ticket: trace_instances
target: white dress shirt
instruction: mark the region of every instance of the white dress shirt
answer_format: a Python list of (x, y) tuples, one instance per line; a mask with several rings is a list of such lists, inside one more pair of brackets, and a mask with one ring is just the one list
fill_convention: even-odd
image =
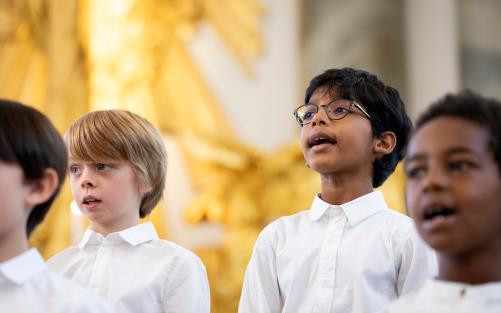
[(65, 278), (48, 270), (47, 266), (38, 251), (33, 248), (11, 259), (0, 264), (0, 312), (31, 313), (82, 313), (86, 312), (91, 313), (112, 313), (111, 308), (95, 295), (89, 291), (71, 282)]
[(423, 312), (430, 313), (475, 313), (479, 312), (486, 313), (501, 313), (501, 282), (476, 285), (471, 285), (430, 279), (418, 292), (407, 295), (393, 302), (382, 312), (389, 313), (419, 313)]
[(422, 286), (427, 279), (436, 273), (437, 266), (434, 252), (418, 237), (411, 218), (389, 209), (380, 191), (376, 191), (341, 205), (331, 205), (316, 196), (309, 211), (303, 211), (294, 215), (280, 218), (266, 227), (258, 237), (246, 273), (239, 309), (239, 313), (311, 312), (316, 313), (341, 312), (372, 313), (384, 307), (387, 303), (401, 295), (417, 289)]
[(91, 289), (112, 305), (113, 309), (117, 312), (141, 312), (154, 313), (158, 312), (181, 313), (201, 313), (210, 312), (210, 293), (205, 267), (197, 256), (186, 249), (171, 242), (159, 239), (152, 223), (143, 223), (119, 232), (109, 234), (105, 237), (91, 230), (87, 229), (79, 245), (67, 249), (50, 259), (48, 263), (51, 268), (67, 277), (71, 280)]

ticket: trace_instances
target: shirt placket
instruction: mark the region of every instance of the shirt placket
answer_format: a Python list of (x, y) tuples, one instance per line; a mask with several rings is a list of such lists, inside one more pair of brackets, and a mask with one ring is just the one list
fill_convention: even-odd
[(344, 227), (346, 222), (346, 218), (343, 213), (340, 207), (329, 207), (327, 214), (329, 219), (321, 247), (319, 259), (319, 267), (317, 281), (317, 290), (312, 312), (315, 313), (321, 313), (330, 312), (331, 309), (336, 277), (336, 265), (340, 242)]
[(107, 287), (106, 283), (108, 280), (106, 276), (109, 275), (109, 269), (111, 262), (111, 251), (112, 246), (105, 241), (101, 243), (96, 252), (96, 258), (92, 269), (89, 286), (91, 290), (92, 290), (105, 299), (107, 299)]

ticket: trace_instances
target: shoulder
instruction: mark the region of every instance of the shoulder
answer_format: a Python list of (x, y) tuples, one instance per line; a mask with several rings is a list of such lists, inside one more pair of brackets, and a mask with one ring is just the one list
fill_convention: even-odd
[(280, 217), (273, 221), (268, 224), (261, 232), (258, 237), (257, 242), (264, 242), (273, 243), (277, 244), (278, 242), (283, 241), (290, 236), (298, 234), (301, 228), (304, 228), (310, 221), (308, 214), (308, 211), (302, 211), (292, 215)]
[(380, 221), (389, 235), (395, 238), (405, 239), (408, 238), (414, 238), (416, 234), (414, 223), (412, 219), (406, 215), (388, 208), (381, 211), (379, 215)]
[(47, 259), (47, 264), (51, 270), (59, 271), (62, 268), (68, 265), (71, 261), (80, 251), (79, 247), (77, 246), (71, 246), (55, 255), (48, 260)]
[[(200, 268), (204, 268), (203, 263), (197, 255), (191, 251), (173, 242), (167, 240), (157, 239), (152, 242), (152, 244), (154, 247), (155, 254), (159, 254), (159, 261), (180, 265), (196, 267)], [(160, 258), (161, 255), (164, 258)]]
[(72, 282), (66, 278), (49, 270), (44, 273), (44, 278), (39, 282), (43, 283), (42, 289), (46, 292), (45, 296), (49, 298), (56, 299), (64, 310), (64, 311), (77, 312), (111, 312), (111, 309), (96, 295), (90, 291)]
[(384, 209), (379, 216), (380, 230), (386, 241), (393, 249), (395, 253), (399, 254), (405, 251), (421, 250), (425, 251), (429, 250), (424, 242), (418, 234), (412, 219), (406, 215), (390, 209)]

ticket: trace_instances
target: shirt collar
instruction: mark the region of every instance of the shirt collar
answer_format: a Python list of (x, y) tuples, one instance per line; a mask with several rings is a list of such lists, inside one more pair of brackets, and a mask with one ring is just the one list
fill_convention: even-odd
[(501, 282), (495, 282), (476, 285), (472, 285), (464, 283), (447, 281), (436, 279), (431, 279), (426, 287), (428, 292), (432, 295), (436, 297), (443, 298), (458, 298), (462, 295), (471, 298), (485, 298), (496, 299), (501, 300)]
[(377, 190), (346, 203), (339, 205), (333, 205), (326, 202), (320, 198), (320, 194), (317, 194), (312, 203), (309, 213), (310, 218), (314, 221), (319, 220), (327, 211), (330, 207), (337, 208), (335, 207), (341, 208), (344, 213), (345, 214), (350, 225), (353, 226), (359, 223), (365, 219), (388, 207), (384, 199), (383, 193), (379, 190)]
[(9, 280), (16, 284), (20, 285), (28, 281), (34, 276), (40, 272), (46, 270), (46, 265), (43, 258), (40, 254), (37, 249), (33, 248), (13, 258), (0, 264), (0, 274), (4, 276)]
[(137, 245), (154, 239), (158, 239), (158, 235), (152, 223), (150, 222), (139, 224), (118, 232), (112, 233), (109, 234), (105, 237), (89, 228), (85, 232), (83, 237), (79, 244), (79, 249), (84, 249), (88, 245), (97, 245), (102, 243), (107, 242), (111, 244), (116, 243), (126, 242), (132, 246), (136, 246)]

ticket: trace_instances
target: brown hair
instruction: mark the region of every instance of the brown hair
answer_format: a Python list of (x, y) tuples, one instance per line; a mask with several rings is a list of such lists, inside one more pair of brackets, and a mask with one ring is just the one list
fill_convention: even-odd
[(65, 141), (67, 145), (70, 157), (78, 161), (88, 161), (100, 163), (104, 163), (115, 160), (131, 162), (139, 182), (139, 189), (143, 196), (139, 212), (141, 218), (148, 215), (161, 198), (164, 190), (167, 164), (167, 154), (161, 136), (152, 124), (144, 118), (134, 113), (123, 110), (105, 110), (91, 112), (84, 115), (72, 124), (65, 135)]

